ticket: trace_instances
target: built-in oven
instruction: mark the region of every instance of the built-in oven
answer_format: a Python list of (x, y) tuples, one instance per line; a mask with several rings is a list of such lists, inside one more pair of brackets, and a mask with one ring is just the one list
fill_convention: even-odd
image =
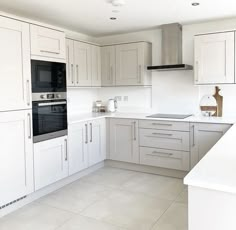
[(45, 93), (33, 94), (33, 104), (32, 102), (33, 110), (33, 139), (34, 143), (35, 143), (55, 138), (67, 135), (67, 108), (66, 93)]
[(66, 65), (65, 63), (61, 63), (44, 61), (35, 60), (31, 60), (31, 67), (32, 87), (32, 93), (40, 93), (61, 92), (66, 92)]

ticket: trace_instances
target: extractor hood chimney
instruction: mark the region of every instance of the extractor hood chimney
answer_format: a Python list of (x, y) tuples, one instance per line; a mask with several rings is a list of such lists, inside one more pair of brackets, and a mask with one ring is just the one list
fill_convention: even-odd
[(172, 23), (174, 24), (170, 24), (162, 25), (162, 65), (156, 66), (148, 66), (148, 70), (164, 71), (179, 70), (191, 70), (194, 68), (193, 67), (189, 65), (183, 64), (182, 59), (182, 25), (181, 25), (177, 23)]

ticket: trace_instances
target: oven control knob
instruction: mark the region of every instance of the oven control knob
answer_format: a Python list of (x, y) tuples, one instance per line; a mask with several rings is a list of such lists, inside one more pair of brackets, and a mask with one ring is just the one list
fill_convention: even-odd
[(41, 100), (42, 99), (45, 99), (46, 98), (45, 95), (40, 95)]
[(60, 94), (56, 94), (56, 98), (60, 99), (61, 97), (61, 95)]

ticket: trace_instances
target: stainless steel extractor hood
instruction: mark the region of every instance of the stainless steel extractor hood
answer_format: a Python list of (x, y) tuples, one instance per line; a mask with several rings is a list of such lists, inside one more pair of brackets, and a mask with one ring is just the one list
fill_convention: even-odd
[(183, 64), (182, 59), (182, 27), (181, 25), (177, 23), (172, 23), (174, 24), (170, 24), (164, 25), (162, 27), (162, 65), (154, 66), (148, 66), (148, 70), (164, 71), (179, 70), (191, 70), (194, 68), (193, 67), (189, 65)]

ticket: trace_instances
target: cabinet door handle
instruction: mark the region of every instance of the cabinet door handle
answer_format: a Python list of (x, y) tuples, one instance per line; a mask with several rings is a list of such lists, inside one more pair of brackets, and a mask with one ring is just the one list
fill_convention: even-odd
[(77, 85), (79, 82), (79, 67), (77, 63), (76, 68), (76, 75)]
[(90, 123), (90, 142), (94, 141), (93, 140), (93, 130), (92, 123)]
[(133, 122), (134, 126), (133, 124), (134, 134), (134, 141), (138, 140), (137, 139), (136, 134), (136, 122)]
[(152, 123), (152, 125), (156, 125), (165, 126), (172, 126), (172, 124), (168, 124), (158, 123)]
[(143, 66), (139, 65), (139, 83), (141, 83), (141, 77), (142, 71), (141, 73), (142, 69), (142, 67)]
[(173, 134), (159, 133), (152, 133), (152, 135), (156, 135), (169, 136), (173, 136)]
[(85, 144), (88, 144), (88, 126), (89, 125), (85, 124)]
[(61, 53), (59, 52), (54, 51), (40, 50), (40, 52), (53, 54), (57, 54), (57, 55)]
[(172, 153), (168, 153), (162, 152), (153, 151), (152, 153), (146, 155), (155, 156), (173, 156), (173, 154)]
[(74, 68), (73, 64), (71, 64), (71, 80), (73, 85), (74, 83), (74, 70), (73, 72)]
[(197, 83), (198, 83), (199, 73), (199, 61), (196, 61), (196, 67), (195, 67), (196, 69), (195, 74), (196, 72), (195, 81)]
[(26, 81), (27, 95), (27, 105), (30, 106), (30, 81), (28, 80)]
[(65, 161), (68, 161), (68, 151), (67, 146), (68, 148), (67, 143), (67, 139), (65, 139)]
[(195, 126), (194, 125), (192, 126), (193, 132), (193, 142), (192, 147), (196, 146), (195, 145)]
[(31, 125), (31, 114), (29, 113), (27, 114), (28, 118), (28, 138), (31, 139), (32, 138)]

